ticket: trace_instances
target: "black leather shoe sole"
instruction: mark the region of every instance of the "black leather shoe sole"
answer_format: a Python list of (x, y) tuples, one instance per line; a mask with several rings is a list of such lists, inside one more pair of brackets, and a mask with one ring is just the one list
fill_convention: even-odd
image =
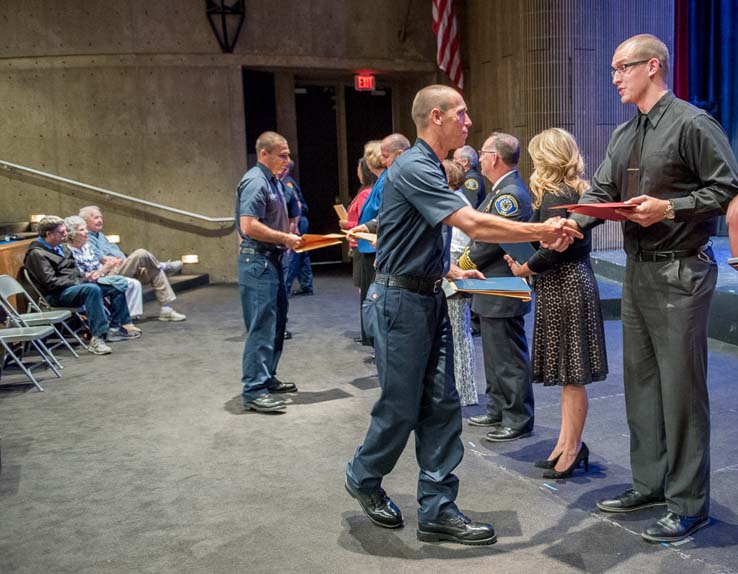
[(531, 436), (532, 432), (528, 431), (508, 437), (490, 437), (489, 434), (484, 437), (484, 440), (491, 442), (500, 443), (513, 441)]
[(358, 502), (366, 516), (375, 524), (380, 527), (392, 529), (400, 528), (404, 526), (404, 519), (401, 519), (399, 523), (391, 524), (385, 523), (378, 521), (372, 517), (370, 512), (365, 508), (359, 496), (356, 495), (346, 480), (344, 484), (346, 490), (348, 494)]
[(649, 508), (661, 506), (665, 506), (666, 504), (665, 500), (653, 500), (637, 505), (624, 508), (622, 507), (616, 507), (604, 505), (599, 502), (596, 505), (599, 510), (610, 513), (624, 513), (633, 512)]
[(281, 413), (285, 412), (287, 408), (287, 404), (282, 404), (277, 406), (271, 407), (266, 407), (259, 405), (255, 404), (252, 402), (244, 403), (244, 410), (253, 410), (257, 412), (266, 413)]
[(650, 542), (660, 543), (665, 541), (666, 543), (679, 541), (689, 536), (698, 530), (707, 526), (710, 524), (710, 518), (706, 517), (703, 521), (697, 522), (683, 532), (676, 535), (668, 536), (667, 535), (659, 536), (650, 535), (645, 532), (641, 534), (642, 538)]
[(438, 532), (431, 532), (423, 531), (418, 527), (417, 534), (417, 540), (424, 542), (437, 542), (446, 541), (458, 543), (464, 545), (489, 545), (493, 544), (497, 541), (497, 537), (494, 533), (488, 538), (473, 540), (475, 539), (466, 539), (450, 534)]

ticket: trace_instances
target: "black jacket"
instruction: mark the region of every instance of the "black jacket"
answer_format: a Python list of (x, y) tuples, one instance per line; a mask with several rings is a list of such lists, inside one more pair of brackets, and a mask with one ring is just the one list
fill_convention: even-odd
[(61, 245), (65, 256), (61, 256), (55, 252), (50, 250), (37, 240), (30, 245), (25, 257), (24, 264), (28, 270), (35, 285), (45, 294), (57, 294), (69, 287), (87, 282), (86, 278), (76, 265), (73, 255), (67, 245)]

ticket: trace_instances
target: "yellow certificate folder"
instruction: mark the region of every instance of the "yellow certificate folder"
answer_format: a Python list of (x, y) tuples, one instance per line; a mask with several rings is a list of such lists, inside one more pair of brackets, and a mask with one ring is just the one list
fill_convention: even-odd
[(300, 253), (330, 246), (340, 244), (345, 237), (343, 234), (332, 233), (323, 235), (315, 234), (305, 234), (301, 236), (302, 243), (300, 247), (293, 250), (297, 253)]
[(335, 204), (333, 207), (338, 217), (339, 221), (344, 221), (348, 218), (346, 209), (344, 205), (339, 203), (340, 204)]
[(525, 279), (518, 277), (497, 277), (482, 280), (478, 279), (457, 279), (449, 282), (451, 289), (455, 292), (460, 292), (516, 298), (525, 301), (531, 301), (531, 289)]

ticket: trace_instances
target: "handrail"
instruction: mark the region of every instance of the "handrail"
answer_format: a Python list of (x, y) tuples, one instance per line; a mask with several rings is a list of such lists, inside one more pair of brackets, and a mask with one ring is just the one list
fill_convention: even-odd
[(32, 174), (56, 181), (72, 185), (139, 204), (209, 222), (218, 223), (234, 223), (235, 217), (227, 217), (215, 218), (179, 209), (119, 193), (114, 191), (94, 186), (27, 167), (0, 160), (0, 167), (9, 170), (16, 170)]

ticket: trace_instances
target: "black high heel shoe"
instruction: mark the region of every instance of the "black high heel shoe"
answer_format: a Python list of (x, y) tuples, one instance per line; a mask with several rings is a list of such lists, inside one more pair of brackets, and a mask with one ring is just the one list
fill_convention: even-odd
[(566, 470), (559, 472), (554, 469), (546, 470), (543, 474), (543, 478), (556, 479), (568, 478), (571, 477), (575, 469), (579, 467), (582, 462), (584, 465), (584, 471), (588, 473), (589, 465), (589, 450), (586, 444), (582, 442), (581, 447), (576, 457), (570, 466)]
[(547, 459), (545, 460), (536, 461), (534, 464), (535, 467), (545, 469), (550, 469), (554, 468), (560, 458), (562, 453), (559, 453), (554, 459), (550, 460)]

